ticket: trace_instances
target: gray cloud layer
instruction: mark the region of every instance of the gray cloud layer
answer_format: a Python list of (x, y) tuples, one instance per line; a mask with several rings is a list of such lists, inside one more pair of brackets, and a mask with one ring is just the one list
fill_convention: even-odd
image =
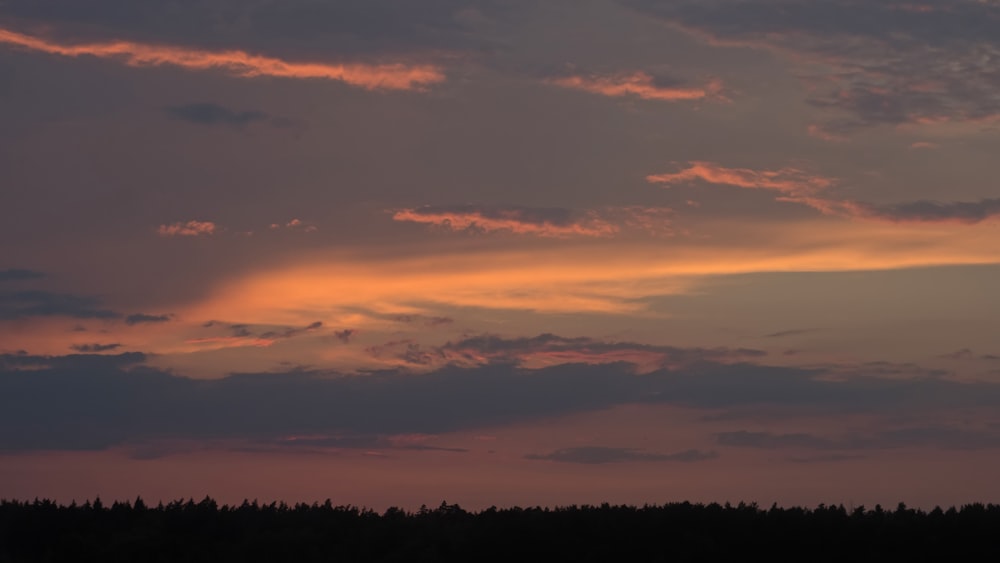
[[(960, 383), (935, 378), (895, 379), (861, 376), (835, 381), (822, 378), (824, 371), (705, 361), (639, 375), (629, 363), (566, 364), (540, 369), (523, 369), (506, 363), (467, 368), (447, 366), (425, 374), (389, 371), (352, 375), (301, 370), (278, 373), (236, 374), (220, 380), (194, 380), (145, 366), (143, 353), (114, 355), (75, 355), (48, 357), (19, 354), (0, 355), (0, 450), (93, 449), (159, 439), (233, 439), (274, 440), (288, 435), (361, 436), (405, 434), (435, 434), (636, 403), (674, 405), (711, 410), (761, 406), (772, 410), (784, 407), (830, 413), (945, 412), (977, 407), (994, 408), (1000, 401), (1000, 385), (991, 383)], [(755, 435), (732, 435), (728, 445), (744, 445), (767, 438)], [(788, 437), (767, 439), (820, 448), (823, 442)]]

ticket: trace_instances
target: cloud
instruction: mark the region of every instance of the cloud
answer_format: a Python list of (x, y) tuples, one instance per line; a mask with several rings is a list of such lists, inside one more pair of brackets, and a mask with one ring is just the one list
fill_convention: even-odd
[(92, 297), (36, 290), (25, 290), (21, 291), (0, 291), (0, 319), (18, 319), (43, 316), (62, 316), (81, 319), (113, 319), (120, 318), (122, 314), (101, 307), (99, 299)]
[(812, 175), (796, 168), (784, 168), (775, 170), (740, 168), (727, 168), (711, 162), (701, 161), (694, 161), (678, 172), (647, 175), (646, 180), (651, 183), (658, 183), (670, 185), (683, 184), (699, 181), (712, 184), (734, 186), (742, 188), (771, 190), (776, 191), (791, 197), (808, 197), (833, 185), (835, 180), (820, 176)]
[[(863, 376), (831, 380), (826, 370), (705, 361), (639, 374), (629, 363), (567, 364), (531, 369), (504, 363), (469, 367), (445, 366), (419, 375), (402, 369), (349, 375), (336, 372), (299, 369), (282, 372), (235, 374), (216, 380), (191, 379), (145, 365), (146, 356), (137, 352), (113, 355), (36, 356), (24, 354), (0, 354), (0, 450), (94, 449), (159, 440), (276, 440), (291, 436), (366, 436), (429, 435), (484, 428), (629, 404), (671, 405), (714, 412), (761, 407), (771, 414), (785, 407), (789, 412), (899, 414), (912, 411), (922, 416), (965, 413), (972, 409), (992, 409), (1000, 400), (1000, 384), (932, 379), (893, 379)], [(967, 431), (887, 428), (877, 430), (882, 441), (863, 442), (869, 448), (910, 444), (915, 447), (987, 447), (992, 438)], [(728, 439), (728, 444), (776, 443), (784, 447), (790, 439), (750, 434)], [(823, 438), (826, 442), (798, 437), (793, 440), (819, 450), (846, 442), (841, 438)]]
[(171, 315), (166, 314), (160, 315), (153, 315), (141, 313), (135, 313), (137, 314), (132, 314), (125, 317), (125, 323), (130, 326), (139, 324), (160, 323), (171, 321)]
[(297, 218), (294, 218), (284, 224), (278, 223), (272, 223), (269, 225), (269, 229), (274, 230), (282, 229), (283, 228), (293, 230), (299, 230), (310, 233), (315, 232), (318, 230), (316, 226)]
[(597, 210), (579, 211), (563, 208), (538, 208), (515, 206), (454, 205), (450, 206), (426, 206), (397, 210), (392, 213), (394, 221), (422, 223), (454, 231), (478, 233), (504, 232), (545, 237), (564, 238), (577, 236), (588, 237), (612, 237), (626, 230), (657, 236), (670, 236), (674, 234), (671, 224), (674, 212), (671, 208), (650, 206), (613, 206)]
[(77, 344), (69, 346), (71, 349), (81, 353), (96, 353), (116, 350), (122, 346), (120, 343), (101, 344), (96, 343), (92, 344)]
[[(98, 319), (111, 320), (124, 318), (126, 324), (131, 325), (152, 322), (163, 322), (170, 319), (170, 315), (150, 315), (139, 313), (126, 316), (119, 312), (103, 307), (100, 299), (96, 297), (46, 291), (42, 290), (18, 290), (16, 291), (0, 291), (0, 320), (12, 320), (36, 317), (67, 317), (79, 319)], [(29, 271), (27, 274), (18, 273), (9, 278), (16, 280), (23, 279), (38, 279), (43, 275)], [(86, 331), (85, 327), (77, 327), (74, 331)]]
[(170, 224), (163, 224), (158, 227), (157, 232), (160, 236), (166, 237), (185, 236), (195, 236), (212, 235), (217, 231), (218, 227), (215, 223), (208, 221), (203, 221), (192, 220), (184, 222), (177, 222)]
[(893, 222), (932, 222), (937, 223), (948, 222), (964, 224), (975, 224), (995, 217), (1000, 216), (1000, 198), (984, 199), (974, 202), (957, 202), (919, 201), (882, 205), (877, 205), (853, 202), (848, 205), (856, 215), (868, 218), (880, 219)]
[(209, 321), (202, 324), (202, 328), (212, 328), (223, 325), (229, 335), (194, 338), (186, 340), (185, 343), (214, 348), (255, 347), (260, 348), (268, 347), (280, 340), (291, 339), (320, 329), (324, 324), (319, 320), (302, 327), (283, 326), (279, 327), (239, 323), (227, 325), (218, 321)]
[(241, 111), (235, 111), (214, 103), (193, 103), (177, 106), (171, 106), (164, 108), (165, 113), (171, 118), (207, 126), (220, 125), (240, 128), (256, 122), (266, 121), (270, 117), (263, 112), (247, 110)]
[(435, 347), (422, 347), (408, 340), (391, 342), (369, 350), (376, 356), (393, 352), (405, 362), (420, 365), (434, 365), (449, 364), (473, 366), (493, 363), (543, 365), (574, 363), (599, 364), (621, 362), (632, 364), (644, 371), (705, 361), (737, 361), (766, 355), (764, 351), (748, 349), (713, 348), (682, 348), (626, 342), (607, 342), (586, 337), (569, 338), (546, 333), (537, 336), (506, 339), (499, 336), (486, 334), (470, 337)]
[(700, 100), (708, 98), (719, 98), (722, 88), (721, 80), (713, 80), (701, 87), (684, 87), (668, 84), (659, 85), (653, 76), (644, 72), (638, 72), (609, 75), (574, 75), (547, 79), (548, 83), (555, 85), (610, 97), (622, 97), (631, 96), (646, 100), (667, 101), (683, 101)]
[(22, 281), (40, 279), (46, 275), (35, 271), (20, 269), (7, 269), (5, 270), (0, 270), (0, 283)]
[(334, 332), (335, 337), (343, 343), (348, 344), (353, 336), (356, 334), (356, 331), (352, 329), (345, 329), (343, 330)]
[(129, 66), (142, 67), (174, 66), (188, 70), (220, 70), (237, 77), (249, 78), (265, 76), (300, 79), (321, 79), (337, 81), (370, 90), (418, 90), (445, 79), (443, 72), (437, 66), (427, 65), (343, 63), (295, 62), (250, 53), (240, 50), (219, 50), (215, 51), (175, 46), (150, 44), (123, 40), (69, 44), (0, 28), (0, 43), (26, 50), (70, 57), (89, 56), (119, 60)]
[(485, 233), (503, 231), (518, 234), (528, 234), (546, 237), (568, 237), (572, 236), (605, 237), (614, 235), (618, 228), (593, 214), (577, 214), (565, 208), (533, 208), (513, 206), (505, 207), (493, 207), (470, 205), (458, 205), (454, 206), (426, 206), (395, 211), (392, 217), (394, 221), (422, 223), (457, 231), (481, 232)]
[(829, 215), (897, 223), (944, 223), (975, 224), (1000, 215), (1000, 199), (983, 199), (977, 202), (949, 202), (919, 201), (890, 204), (875, 204), (828, 197), (820, 193), (836, 184), (834, 179), (810, 174), (794, 168), (784, 168), (776, 170), (740, 168), (728, 168), (708, 161), (692, 161), (687, 167), (675, 172), (647, 175), (646, 181), (670, 186), (698, 182), (742, 188), (768, 190), (778, 192), (777, 201), (799, 203)]
[(906, 9), (907, 3), (836, 0), (805, 2), (793, 0), (686, 0), (662, 3), (651, 0), (622, 0), (623, 4), (668, 23), (714, 45), (762, 49), (772, 52), (798, 66), (812, 106), (851, 116), (830, 118), (829, 125), (843, 133), (859, 127), (908, 123), (973, 122), (1000, 117), (1000, 60), (995, 55), (1000, 46), (1000, 24), (996, 3), (976, 0), (957, 0), (923, 5), (927, 10)]
[(717, 458), (718, 454), (713, 451), (704, 451), (692, 449), (670, 454), (663, 454), (649, 453), (638, 449), (592, 446), (584, 446), (556, 450), (547, 454), (530, 454), (523, 456), (528, 459), (584, 464), (597, 464), (631, 462), (696, 462)]

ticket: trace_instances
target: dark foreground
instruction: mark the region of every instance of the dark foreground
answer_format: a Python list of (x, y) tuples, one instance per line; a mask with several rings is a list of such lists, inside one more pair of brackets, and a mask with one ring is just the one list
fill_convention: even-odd
[(600, 505), (551, 509), (493, 509), (472, 513), (450, 504), (411, 513), (392, 508), (384, 513), (330, 504), (296, 505), (247, 503), (220, 507), (210, 499), (148, 507), (142, 502), (61, 506), (48, 501), (0, 502), (0, 562), (50, 561), (55, 562), (318, 561), (411, 562), (434, 561), (734, 561), (924, 561), (967, 560), (1000, 561), (1000, 505), (971, 504), (958, 509), (921, 511), (899, 506), (892, 510), (822, 506), (812, 509), (681, 503), (641, 507)]

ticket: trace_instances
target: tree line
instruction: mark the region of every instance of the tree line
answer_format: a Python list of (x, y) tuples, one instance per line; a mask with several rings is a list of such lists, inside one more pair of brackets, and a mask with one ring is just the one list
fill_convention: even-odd
[(766, 561), (863, 561), (1000, 560), (1000, 504), (971, 504), (956, 508), (923, 511), (900, 504), (894, 509), (819, 505), (814, 508), (682, 503), (636, 506), (606, 504), (544, 508), (494, 508), (469, 512), (454, 504), (408, 511), (392, 507), (382, 513), (351, 505), (263, 503), (246, 501), (238, 505), (221, 505), (210, 498), (181, 500), (149, 506), (140, 497), (132, 502), (61, 504), (47, 500), (0, 500), (0, 562), (169, 562), (288, 561), (293, 562), (583, 561), (720, 561), (738, 557)]

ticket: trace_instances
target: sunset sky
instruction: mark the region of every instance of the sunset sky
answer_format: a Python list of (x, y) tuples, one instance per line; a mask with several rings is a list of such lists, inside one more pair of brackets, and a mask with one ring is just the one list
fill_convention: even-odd
[(0, 498), (111, 498), (323, 501), (372, 507), (438, 505), (442, 500), (468, 507), (683, 501), (935, 506), (1000, 500), (1000, 167), (1000, 3), (995, 0), (552, 0), (176, 0), (0, 0)]

